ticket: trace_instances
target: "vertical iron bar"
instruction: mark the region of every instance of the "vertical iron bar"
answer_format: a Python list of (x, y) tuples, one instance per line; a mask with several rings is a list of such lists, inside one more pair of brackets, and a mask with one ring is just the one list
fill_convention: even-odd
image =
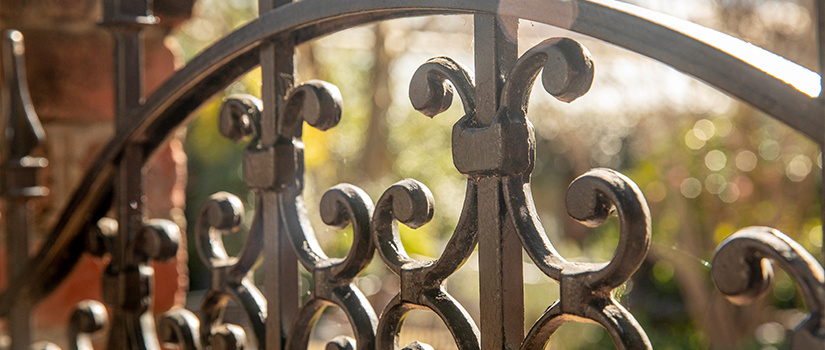
[[(136, 143), (127, 146), (118, 162), (118, 168), (115, 183), (115, 211), (118, 221), (118, 230), (111, 255), (112, 261), (104, 273), (103, 298), (109, 306), (112, 318), (108, 341), (108, 348), (131, 349), (159, 349), (159, 343), (155, 335), (154, 322), (151, 314), (153, 273), (152, 268), (135, 259), (134, 248), (136, 236), (143, 228), (143, 206), (142, 169), (146, 159), (142, 145)], [(154, 23), (155, 19), (151, 14), (151, 0), (136, 1), (116, 0), (105, 0), (103, 25), (111, 26), (114, 39), (114, 51), (115, 129), (118, 134), (130, 125), (129, 114), (142, 103), (144, 84), (144, 59), (142, 25)]]
[[(816, 35), (818, 46), (820, 82), (821, 90), (819, 96), (820, 105), (825, 106), (825, 0), (817, 0), (816, 3), (817, 30)], [(825, 147), (821, 149), (821, 154), (823, 166), (821, 170), (822, 176), (822, 180), (820, 184), (821, 190), (821, 195), (820, 199), (821, 205), (821, 226), (823, 229), (823, 243), (821, 249), (820, 261), (825, 265)], [(825, 118), (825, 113), (821, 117)]]
[[(118, 177), (116, 188), (117, 194), (116, 208), (119, 224), (116, 246), (117, 251), (112, 258), (116, 266), (123, 268), (127, 263), (127, 252), (134, 235), (142, 226), (143, 200), (142, 202), (141, 172), (143, 161), (143, 155), (139, 145), (130, 145), (119, 162)], [(141, 103), (143, 87), (143, 64), (142, 59), (143, 51), (142, 36), (140, 31), (116, 31), (115, 36), (115, 62), (116, 130), (121, 132), (129, 123), (127, 117), (129, 112)]]
[[(297, 259), (290, 243), (279, 213), (279, 193), (272, 190), (263, 190), (259, 195), (263, 196), (264, 257), (267, 262), (265, 269), (264, 292), (267, 302), (266, 342), (269, 349), (280, 350), (284, 347), (289, 330), (298, 310), (299, 296)], [(262, 73), (262, 95), (263, 109), (261, 117), (261, 144), (267, 146), (273, 145), (278, 137), (278, 119), (285, 95), (292, 86), (294, 77), (294, 43), (288, 40), (278, 40), (265, 43), (260, 50), (260, 58)], [(264, 13), (279, 6), (293, 2), (289, 0), (259, 0), (259, 13)]]
[[(115, 204), (118, 221), (118, 233), (115, 240), (115, 250), (112, 254), (112, 267), (120, 280), (137, 268), (130, 257), (130, 250), (136, 235), (143, 227), (143, 205), (142, 170), (145, 158), (141, 145), (133, 144), (128, 146), (118, 163), (118, 171), (115, 189), (116, 193), (116, 200)], [(142, 35), (137, 31), (123, 31), (115, 33), (116, 111), (116, 124), (118, 132), (129, 123), (127, 117), (130, 111), (140, 103), (143, 88)], [(109, 340), (110, 348), (114, 343), (116, 348), (145, 349), (159, 349), (156, 337), (148, 336), (154, 329), (150, 321), (151, 315), (145, 306), (134, 307), (117, 307), (112, 310), (112, 330)], [(132, 304), (137, 300), (126, 300), (147, 297), (138, 291), (126, 290), (128, 283), (116, 285), (119, 291), (109, 291), (119, 294), (122, 304)]]
[[(8, 284), (16, 280), (23, 271), (28, 258), (29, 205), (27, 199), (10, 194), (9, 191), (13, 185), (8, 183), (4, 194), (8, 200), (7, 235), (7, 254)], [(29, 306), (24, 303), (16, 303), (11, 308), (8, 321), (8, 329), (11, 336), (10, 350), (24, 350), (28, 348), (31, 338), (31, 323)], [(5, 33), (3, 49), (4, 59), (4, 73), (8, 82), (4, 87), (7, 91), (3, 94), (10, 94), (10, 91), (20, 78), (17, 74), (15, 48), (21, 43), (20, 39), (16, 40), (14, 33)], [(8, 137), (8, 128), (12, 128), (12, 136), (16, 136), (14, 125), (14, 120), (20, 117), (14, 113), (9, 113), (4, 116), (8, 125), (4, 136)], [(7, 182), (11, 182), (9, 171), (17, 166), (13, 163), (18, 160), (7, 158), (4, 170)], [(4, 96), (3, 104), (8, 103), (8, 97)], [(7, 141), (14, 143), (13, 139)], [(20, 37), (18, 31), (16, 36)]]
[[(48, 188), (38, 186), (38, 171), (47, 165), (45, 158), (34, 157), (30, 154), (45, 141), (44, 132), (30, 100), (25, 73), (23, 36), (18, 31), (5, 31), (2, 38), (2, 67), (4, 78), (0, 103), (2, 109), (3, 131), (2, 135), (7, 142), (2, 153), (3, 164), (0, 172), (2, 192), (8, 204), (6, 238), (8, 278), (9, 284), (19, 280), (29, 261), (29, 236), (31, 229), (30, 217), (32, 209), (31, 199), (48, 195)], [(23, 302), (18, 302), (11, 306), (8, 317), (8, 329), (11, 336), (10, 350), (22, 350), (30, 348), (31, 332), (30, 304)]]
[[(28, 260), (28, 250), (29, 246), (28, 235), (30, 206), (28, 201), (14, 198), (10, 204), (8, 220), (7, 241), (8, 282), (15, 281), (23, 271)], [(31, 328), (30, 307), (24, 303), (16, 303), (11, 308), (8, 321), (9, 332), (11, 336), (11, 343), (10, 350), (28, 350), (31, 339)]]
[[(513, 228), (505, 224), (502, 200), (501, 179), (497, 177), (486, 177), (479, 182), (479, 269), (481, 325), (481, 349), (518, 349), (524, 336), (523, 273), (521, 244)], [(501, 92), (507, 72), (513, 67), (517, 58), (517, 44), (518, 20), (514, 18), (504, 18), (495, 15), (479, 14), (474, 18), (475, 34), (475, 57), (477, 116), (481, 124), (489, 125), (498, 110)]]

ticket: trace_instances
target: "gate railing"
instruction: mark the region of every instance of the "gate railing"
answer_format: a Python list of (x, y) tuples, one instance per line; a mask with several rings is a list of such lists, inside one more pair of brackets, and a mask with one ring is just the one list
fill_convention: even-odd
[[(0, 299), (0, 314), (7, 318), (14, 350), (29, 347), (29, 309), (57, 287), (84, 252), (112, 257), (103, 277), (103, 303), (84, 302), (71, 317), (70, 336), (78, 348), (92, 348), (87, 335), (108, 326), (108, 348), (158, 349), (162, 343), (187, 349), (306, 348), (314, 325), (324, 308), (337, 305), (347, 316), (355, 336), (330, 339), (328, 349), (394, 349), (405, 314), (414, 309), (430, 309), (445, 322), (459, 349), (540, 349), (565, 322), (592, 322), (605, 328), (618, 348), (652, 348), (643, 328), (612, 294), (640, 267), (650, 245), (651, 219), (646, 200), (631, 178), (608, 169), (595, 169), (577, 178), (568, 189), (566, 200), (569, 216), (588, 226), (600, 225), (609, 215), (617, 214), (621, 233), (614, 256), (607, 264), (569, 262), (556, 251), (538, 219), (529, 182), (536, 153), (534, 130), (527, 116), (530, 91), (539, 74), (545, 91), (569, 103), (590, 90), (594, 64), (586, 48), (570, 38), (551, 38), (517, 56), (518, 18), (554, 25), (613, 43), (665, 63), (758, 108), (822, 145), (825, 135), (819, 75), (771, 53), (708, 29), (614, 1), (374, 0), (260, 0), (260, 17), (213, 44), (148, 97), (142, 98), (142, 28), (155, 23), (148, 1), (104, 0), (104, 21), (115, 37), (116, 134), (92, 166), (42, 248), (31, 258), (24, 249), (10, 249), (10, 283)], [(415, 108), (430, 118), (446, 110), (457, 92), (465, 110), (451, 132), (454, 167), (468, 179), (461, 216), (441, 257), (431, 262), (408, 256), (398, 234), (399, 223), (416, 229), (433, 217), (432, 196), (425, 185), (409, 178), (392, 185), (375, 203), (355, 185), (341, 184), (326, 191), (317, 209), (326, 225), (341, 228), (351, 225), (354, 238), (349, 254), (344, 259), (330, 258), (322, 251), (308, 222), (302, 194), (304, 187), (303, 122), (322, 131), (335, 127), (342, 117), (340, 92), (334, 85), (316, 80), (293, 82), (294, 45), (359, 24), (400, 17), (460, 13), (475, 15), (475, 75), (447, 56), (427, 60), (410, 79), (410, 100)], [(243, 179), (255, 196), (254, 219), (246, 242), (238, 257), (228, 256), (220, 236), (236, 231), (244, 211), (237, 196), (222, 192), (209, 197), (192, 226), (199, 256), (212, 274), (212, 285), (197, 315), (185, 310), (170, 311), (156, 322), (151, 314), (153, 273), (149, 262), (174, 257), (181, 233), (170, 221), (144, 219), (140, 172), (148, 157), (206, 100), (256, 66), (262, 67), (262, 98), (245, 95), (225, 100), (220, 117), (220, 132), (233, 141), (249, 140), (243, 156)], [(798, 243), (772, 228), (753, 227), (740, 230), (724, 240), (715, 253), (710, 274), (719, 291), (736, 303), (749, 303), (770, 288), (772, 263), (784, 269), (798, 284), (809, 312), (792, 338), (794, 349), (825, 348), (825, 273), (820, 263)], [(3, 192), (8, 201), (8, 248), (28, 247), (28, 199), (45, 194), (35, 175), (47, 162), (29, 153), (44, 137), (27, 94), (22, 64), (22, 35), (10, 31), (3, 36), (5, 137)], [(539, 269), (560, 285), (560, 296), (525, 335), (521, 250), (525, 250)], [(375, 310), (353, 282), (377, 252), (388, 268), (399, 277), (399, 292), (383, 310)], [(478, 245), (481, 318), (476, 320), (443, 288), (443, 282), (465, 262)], [(240, 304), (249, 321), (247, 329), (222, 321), (228, 299)], [(298, 263), (311, 273), (313, 283), (308, 299), (299, 303)], [(247, 277), (257, 268), (264, 268), (263, 292)], [(428, 345), (414, 341), (403, 349), (427, 349)], [(116, 221), (102, 217), (111, 209)]]

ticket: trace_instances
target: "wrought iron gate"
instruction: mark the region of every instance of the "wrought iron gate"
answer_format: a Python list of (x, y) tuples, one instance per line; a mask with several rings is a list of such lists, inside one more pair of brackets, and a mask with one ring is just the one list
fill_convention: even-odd
[[(80, 304), (70, 323), (72, 341), (80, 348), (92, 347), (84, 335), (100, 330), (108, 317), (109, 349), (159, 349), (161, 342), (187, 349), (236, 349), (250, 343), (262, 349), (306, 349), (312, 328), (325, 307), (336, 306), (345, 311), (355, 336), (330, 339), (328, 349), (393, 349), (405, 314), (414, 309), (432, 310), (445, 322), (459, 349), (540, 349), (565, 322), (594, 322), (605, 328), (618, 348), (652, 348), (643, 328), (611, 294), (635, 272), (646, 256), (652, 233), (647, 201), (632, 180), (610, 169), (595, 169), (577, 178), (568, 189), (566, 201), (570, 216), (591, 227), (616, 213), (622, 232), (613, 259), (605, 264), (569, 262), (555, 250), (537, 217), (529, 182), (536, 152), (534, 130), (528, 118), (529, 93), (540, 74), (544, 89), (559, 100), (570, 102), (590, 90), (594, 66), (587, 48), (569, 38), (550, 38), (517, 56), (518, 18), (554, 25), (596, 38), (661, 61), (759, 109), (822, 145), (825, 136), (820, 76), (773, 54), (705, 28), (611, 0), (500, 1), (496, 0), (259, 0), (260, 17), (213, 44), (144, 100), (140, 93), (143, 75), (141, 30), (154, 23), (149, 1), (104, 0), (104, 21), (115, 37), (116, 134), (93, 165), (40, 251), (33, 257), (10, 255), (10, 283), (0, 298), (0, 313), (7, 319), (14, 349), (28, 348), (29, 309), (56, 288), (84, 252), (112, 256), (103, 277), (103, 301)], [(294, 46), (318, 37), (369, 22), (432, 14), (473, 14), (475, 23), (475, 75), (451, 58), (436, 57), (423, 64), (410, 79), (410, 100), (415, 108), (431, 118), (449, 108), (454, 94), (459, 94), (465, 113), (451, 131), (454, 167), (468, 179), (462, 213), (443, 255), (432, 262), (409, 257), (398, 235), (398, 224), (415, 228), (426, 224), (433, 216), (432, 196), (425, 185), (409, 178), (395, 183), (375, 203), (355, 185), (337, 185), (325, 193), (318, 208), (305, 208), (302, 196), (304, 180), (303, 122), (319, 130), (333, 129), (342, 117), (339, 88), (322, 81), (293, 82)], [(230, 140), (249, 140), (243, 156), (243, 180), (255, 195), (255, 217), (245, 246), (238, 257), (228, 256), (220, 238), (240, 225), (241, 201), (229, 193), (216, 193), (201, 208), (192, 233), (200, 257), (212, 272), (212, 286), (198, 315), (182, 310), (169, 312), (156, 323), (149, 311), (154, 276), (149, 262), (173, 257), (182, 233), (169, 221), (144, 219), (141, 180), (143, 164), (196, 108), (257, 65), (263, 70), (262, 97), (241, 96), (225, 101), (220, 116), (220, 132)], [(792, 338), (794, 349), (825, 349), (825, 270), (812, 254), (776, 229), (750, 226), (730, 235), (715, 252), (711, 274), (719, 291), (738, 303), (747, 303), (770, 288), (772, 263), (787, 271), (798, 284), (809, 312)], [(5, 136), (3, 191), (8, 200), (8, 247), (27, 246), (28, 200), (44, 194), (35, 177), (46, 161), (29, 155), (44, 135), (28, 98), (22, 64), (22, 35), (8, 31), (3, 37)], [(525, 334), (522, 285), (522, 249), (543, 273), (560, 284), (560, 297)], [(377, 252), (388, 268), (399, 277), (399, 292), (383, 310), (375, 310), (353, 282)], [(475, 321), (442, 285), (468, 258), (478, 244), (481, 316)], [(306, 216), (317, 210), (326, 224), (336, 227), (352, 226), (354, 241), (346, 259), (329, 258), (320, 248)], [(223, 310), (230, 299), (241, 305), (248, 319), (248, 329), (222, 322)], [(298, 294), (298, 264), (311, 273), (314, 288), (302, 304)], [(263, 293), (247, 276), (258, 267), (265, 272)], [(414, 341), (403, 349), (426, 349), (430, 346)], [(117, 221), (97, 222), (111, 209)]]

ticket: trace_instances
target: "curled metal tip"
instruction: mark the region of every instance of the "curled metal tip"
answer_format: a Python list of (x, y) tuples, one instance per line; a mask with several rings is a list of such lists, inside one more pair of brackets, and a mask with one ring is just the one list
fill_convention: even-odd
[(355, 340), (349, 337), (345, 336), (338, 336), (326, 344), (325, 350), (352, 350), (356, 349), (356, 345)]
[(428, 344), (417, 341), (413, 341), (413, 342), (404, 347), (402, 350), (433, 350), (434, 348)]

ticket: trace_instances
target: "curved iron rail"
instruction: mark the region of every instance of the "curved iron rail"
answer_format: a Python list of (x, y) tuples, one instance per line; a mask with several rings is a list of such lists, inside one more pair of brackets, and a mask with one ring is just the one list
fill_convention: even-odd
[(115, 135), (91, 167), (41, 249), (30, 262), (24, 279), (13, 281), (0, 298), (0, 314), (7, 314), (12, 302), (33, 303), (41, 299), (57, 286), (73, 267), (83, 250), (84, 231), (108, 209), (116, 162), (127, 144), (143, 143), (146, 152), (151, 153), (204, 102), (242, 75), (259, 64), (258, 47), (273, 38), (299, 43), (361, 24), (394, 18), (435, 14), (485, 13), (521, 18), (564, 28), (611, 43), (660, 61), (754, 106), (804, 134), (819, 144), (823, 145), (823, 107), (818, 100), (819, 75), (774, 54), (721, 33), (684, 21), (612, 0), (552, 0), (544, 2), (501, 2), (497, 0), (456, 0), (446, 4), (441, 0), (401, 0), (389, 3), (382, 0), (304, 0), (271, 10), (211, 46), (163, 84), (129, 117), (130, 123)]

